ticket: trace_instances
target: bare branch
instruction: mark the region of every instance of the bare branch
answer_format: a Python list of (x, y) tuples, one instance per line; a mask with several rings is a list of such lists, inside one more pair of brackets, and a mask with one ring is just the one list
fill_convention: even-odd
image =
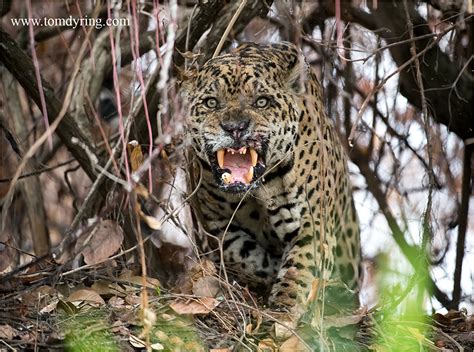
[[(472, 123), (472, 106), (474, 106), (474, 94), (472, 89), (474, 78), (466, 72), (459, 73), (463, 70), (446, 55), (438, 45), (433, 45), (433, 41), (439, 41), (440, 38), (433, 37), (427, 22), (415, 11), (413, 2), (409, 2), (409, 11), (414, 27), (414, 35), (417, 54), (424, 53), (420, 60), (420, 67), (426, 99), (429, 105), (431, 116), (437, 122), (446, 126), (464, 140), (474, 137), (474, 127)], [(386, 40), (388, 44), (398, 43), (389, 47), (391, 54), (397, 65), (401, 67), (410, 62), (400, 73), (400, 90), (413, 106), (422, 109), (419, 88), (412, 74), (416, 69), (410, 51), (412, 41), (405, 41), (410, 38), (406, 22), (403, 16), (393, 16), (402, 11), (402, 3), (392, 0), (389, 1), (379, 1), (376, 9), (371, 9), (372, 14), (351, 6), (347, 1), (343, 7), (342, 16), (343, 20), (360, 24)], [(329, 1), (325, 6), (325, 11), (330, 15), (334, 16), (334, 9)], [(467, 17), (466, 24), (472, 23), (472, 17)], [(454, 90), (459, 94), (448, 94)]]
[[(35, 76), (34, 66), (30, 58), (22, 51), (11, 37), (5, 32), (0, 29), (0, 60), (5, 66), (19, 82), (25, 90), (30, 98), (39, 106), (41, 106), (40, 96)], [(89, 159), (84, 151), (76, 145), (71, 142), (72, 137), (76, 137), (93, 150), (89, 142), (68, 112), (66, 112), (56, 131), (62, 142), (81, 165), (84, 170), (91, 179), (95, 179), (96, 175), (95, 171), (90, 166)], [(53, 90), (48, 83), (43, 80), (43, 89), (50, 122), (54, 121), (60, 113), (62, 105), (61, 101), (57, 98)]]
[(456, 262), (454, 276), (454, 283), (452, 303), (449, 308), (457, 309), (461, 298), (461, 279), (463, 263), (465, 251), (465, 246), (466, 234), (468, 222), (469, 200), (471, 193), (472, 172), (471, 165), (473, 157), (473, 145), (466, 145), (464, 150), (463, 173), (462, 179), (461, 202), (460, 212), (458, 220), (458, 235), (456, 249)]
[[(369, 159), (358, 146), (354, 146), (349, 153), (351, 159), (359, 168), (367, 183), (368, 188), (370, 192), (374, 197), (385, 218), (392, 233), (392, 236), (404, 255), (417, 273), (420, 271), (419, 259), (424, 257), (422, 251), (417, 246), (409, 245), (405, 238), (403, 230), (400, 227), (388, 204), (385, 196), (380, 186), (380, 182), (377, 176), (371, 168), (369, 164)], [(430, 277), (427, 277), (428, 287), (432, 287), (434, 295), (438, 301), (446, 307), (450, 306), (451, 302), (445, 293), (440, 290)]]

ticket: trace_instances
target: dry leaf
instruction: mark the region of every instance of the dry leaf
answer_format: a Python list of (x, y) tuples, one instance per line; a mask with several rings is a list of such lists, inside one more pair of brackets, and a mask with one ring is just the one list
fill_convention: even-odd
[(277, 345), (276, 344), (274, 340), (270, 338), (267, 338), (262, 340), (258, 343), (258, 347), (259, 351), (266, 352), (274, 352), (278, 351)]
[(136, 184), (134, 189), (137, 195), (145, 199), (146, 200), (148, 200), (149, 196), (150, 196), (149, 193), (148, 189), (142, 184)]
[(123, 298), (115, 296), (114, 296), (110, 298), (108, 302), (109, 305), (115, 308), (120, 307), (124, 305), (125, 301)]
[(311, 287), (310, 292), (309, 292), (307, 297), (306, 304), (308, 304), (316, 300), (318, 293), (319, 283), (319, 279), (315, 278), (312, 280)]
[(124, 322), (120, 320), (116, 320), (111, 326), (110, 331), (115, 334), (118, 334), (124, 336), (128, 336), (130, 335), (130, 331), (126, 326), (129, 324)]
[(274, 332), (275, 336), (279, 341), (284, 340), (288, 338), (293, 335), (293, 334), (290, 329), (294, 329), (295, 328), (297, 324), (297, 320), (294, 320), (294, 317), (289, 313), (284, 312), (286, 313), (284, 313), (279, 314), (279, 315), (278, 321), (282, 323), (275, 323), (274, 326)]
[(177, 314), (207, 314), (213, 310), (220, 302), (214, 298), (210, 297), (205, 297), (195, 300), (190, 300), (185, 302), (183, 301), (179, 301), (171, 303), (170, 306)]
[(207, 276), (199, 279), (194, 283), (193, 284), (193, 289), (192, 287), (193, 294), (197, 296), (214, 297), (217, 295), (220, 290), (219, 280), (215, 277), (211, 276)]
[[(136, 275), (130, 276), (129, 272), (124, 274), (120, 275), (120, 280), (127, 282), (141, 287), (143, 284), (143, 277), (141, 276)], [(161, 284), (159, 280), (154, 278), (149, 277), (145, 277), (145, 286), (148, 288), (154, 289), (157, 287), (161, 287)]]
[[(203, 283), (197, 283), (202, 279), (206, 277), (210, 277), (215, 275), (217, 271), (213, 262), (207, 259), (204, 259), (190, 268), (188, 276), (190, 280), (187, 280), (181, 288), (180, 286), (181, 292), (189, 294), (201, 295), (205, 296), (215, 296), (217, 294), (212, 295), (212, 291), (218, 286), (218, 282), (215, 284), (211, 284), (209, 288), (210, 292), (204, 288), (209, 283), (206, 278)], [(214, 279), (208, 279), (211, 281)], [(195, 284), (197, 286), (195, 289)], [(196, 291), (199, 293), (194, 293)]]
[(147, 226), (156, 231), (160, 230), (161, 228), (161, 222), (154, 217), (145, 214), (139, 209), (140, 218), (147, 224)]
[(61, 300), (59, 300), (57, 304), (57, 308), (59, 308), (63, 310), (65, 312), (70, 315), (76, 314), (78, 311), (78, 309), (73, 303)]
[[(146, 342), (142, 340), (135, 336), (131, 335), (130, 334), (129, 341), (130, 343), (133, 347), (138, 348), (146, 348)], [(164, 346), (162, 344), (158, 343), (153, 343), (155, 344), (151, 344), (150, 346), (152, 350), (163, 350), (164, 348)]]
[(169, 340), (169, 336), (164, 332), (160, 330), (158, 330), (157, 332), (156, 330), (155, 336), (161, 341), (165, 341)]
[(27, 343), (33, 343), (33, 342), (38, 340), (38, 336), (36, 332), (32, 331), (20, 331), (18, 337), (19, 335), (20, 340)]
[(214, 262), (208, 259), (205, 259), (201, 261), (201, 267), (202, 271), (205, 276), (209, 276), (217, 273), (217, 269), (216, 268)]
[(176, 319), (176, 316), (171, 314), (163, 313), (162, 313), (160, 317), (162, 317), (160, 318), (166, 321), (171, 321)]
[(22, 302), (27, 305), (37, 305), (39, 300), (40, 301), (53, 297), (56, 297), (56, 291), (53, 287), (45, 285), (44, 285), (37, 287), (28, 292), (23, 295), (22, 296)]
[(46, 313), (50, 313), (56, 309), (58, 304), (59, 299), (56, 299), (51, 303), (42, 308), (39, 312), (42, 314)]
[(451, 320), (443, 315), (439, 313), (435, 313), (433, 316), (434, 321), (439, 325), (444, 327), (448, 327), (451, 323)]
[(126, 303), (130, 305), (140, 305), (142, 302), (141, 298), (139, 296), (133, 295), (127, 295), (125, 298)]
[(254, 316), (256, 315), (257, 324), (253, 330), (254, 332), (258, 331), (263, 321), (263, 319), (262, 315), (259, 311), (255, 311), (257, 312), (254, 312)]
[(131, 168), (133, 172), (137, 171), (143, 163), (144, 157), (142, 152), (141, 147), (137, 141), (133, 140), (128, 143), (128, 144), (127, 148), (129, 152)]
[(130, 343), (133, 347), (138, 348), (146, 348), (146, 342), (133, 335), (130, 335), (129, 340)]
[(115, 221), (109, 220), (101, 220), (91, 232), (80, 237), (76, 245), (76, 250), (81, 250), (86, 264), (93, 265), (106, 261), (109, 257), (118, 251), (123, 241), (124, 237), (123, 231), (119, 225)]
[(158, 343), (152, 343), (154, 344), (150, 344), (152, 345), (150, 346), (152, 350), (163, 350), (164, 348), (164, 346), (162, 344)]
[(214, 263), (208, 259), (203, 259), (198, 263), (191, 268), (190, 270), (190, 274), (189, 275), (192, 281), (194, 282), (203, 277), (210, 276), (211, 276), (217, 273), (217, 270)]
[(210, 349), (210, 352), (230, 352), (232, 351), (228, 348), (221, 348), (217, 349)]
[(105, 295), (112, 294), (110, 287), (109, 288), (110, 281), (102, 280), (97, 280), (92, 284), (91, 288), (99, 294), (101, 295)]
[(311, 351), (297, 336), (293, 335), (292, 336), (283, 342), (280, 347), (278, 351), (281, 352), (311, 352)]
[(0, 325), (0, 339), (8, 340), (12, 340), (14, 337), (18, 336), (18, 331), (9, 325)]
[(188, 51), (184, 52), (181, 52), (181, 55), (185, 58), (189, 60), (193, 60), (203, 56), (203, 54), (199, 53), (195, 53)]
[(353, 315), (330, 315), (326, 317), (325, 318), (325, 324), (329, 329), (329, 327), (333, 327), (337, 328), (344, 327), (350, 325), (354, 325), (359, 323), (362, 319), (364, 315), (365, 314), (357, 314)]
[(104, 280), (98, 280), (93, 283), (91, 287), (92, 289), (102, 296), (107, 295), (117, 296), (124, 297), (126, 294), (126, 292), (119, 284)]
[(169, 338), (169, 341), (170, 345), (174, 346), (175, 348), (180, 346), (184, 345), (184, 341), (178, 336), (174, 335)]
[(90, 305), (96, 305), (98, 306), (106, 304), (102, 297), (95, 291), (91, 289), (81, 289), (72, 293), (67, 299), (68, 302), (82, 302), (86, 303)]

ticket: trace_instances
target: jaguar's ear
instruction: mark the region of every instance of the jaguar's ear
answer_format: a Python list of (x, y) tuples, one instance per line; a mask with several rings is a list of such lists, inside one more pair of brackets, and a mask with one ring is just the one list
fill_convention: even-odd
[(294, 44), (288, 43), (292, 47), (288, 52), (288, 61), (289, 65), (287, 69), (287, 84), (289, 89), (295, 93), (299, 95), (305, 93), (305, 83), (308, 78), (309, 74), (309, 66), (306, 61), (300, 49)]
[(296, 94), (300, 95), (305, 93), (305, 83), (309, 76), (309, 67), (303, 55), (299, 54), (297, 63), (292, 67), (288, 73), (287, 80), (288, 88)]
[(305, 82), (308, 78), (309, 74), (309, 66), (299, 48), (294, 44), (287, 42), (281, 42), (276, 44), (272, 44), (272, 49), (276, 51), (279, 63), (284, 70), (283, 75), (285, 77), (288, 88), (296, 94), (300, 94), (304, 93), (305, 87)]

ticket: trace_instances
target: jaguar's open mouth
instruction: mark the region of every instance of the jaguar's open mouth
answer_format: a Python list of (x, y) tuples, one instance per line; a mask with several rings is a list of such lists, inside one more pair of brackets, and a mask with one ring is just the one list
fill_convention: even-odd
[(216, 167), (217, 175), (221, 188), (228, 191), (239, 192), (245, 191), (251, 187), (256, 186), (256, 182), (264, 172), (265, 168), (262, 158), (257, 151), (252, 147), (243, 146), (238, 149), (228, 148), (224, 148), (217, 151), (215, 155), (217, 163)]

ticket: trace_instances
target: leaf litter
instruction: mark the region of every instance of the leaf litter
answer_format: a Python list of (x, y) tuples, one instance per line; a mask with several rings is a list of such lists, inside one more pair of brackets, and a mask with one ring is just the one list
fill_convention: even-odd
[[(327, 331), (299, 328), (291, 330), (280, 324), (285, 322), (285, 314), (271, 311), (246, 288), (234, 283), (230, 284), (219, 277), (213, 263), (205, 260), (191, 269), (186, 284), (174, 290), (165, 289), (159, 280), (151, 278), (144, 280), (132, 269), (112, 267), (102, 260), (98, 264), (67, 275), (61, 275), (59, 268), (50, 258), (18, 272), (7, 280), (7, 275), (0, 277), (0, 339), (15, 349), (52, 348), (79, 350), (130, 351), (147, 349), (153, 351), (279, 351), (283, 352), (308, 351), (308, 341), (319, 344), (323, 341), (333, 341), (325, 344), (331, 350), (336, 339), (340, 339), (338, 351), (383, 351), (383, 347), (367, 339), (365, 350), (361, 347), (354, 348), (355, 341), (349, 341), (356, 327), (366, 329), (366, 337), (377, 330), (370, 312), (365, 311), (326, 318)], [(454, 311), (444, 315), (436, 313), (432, 319), (434, 327), (430, 336), (425, 337), (416, 329), (407, 330), (429, 351), (458, 351), (458, 346), (451, 336), (456, 336), (456, 340), (463, 341), (463, 346), (473, 346), (474, 320), (464, 313)], [(147, 310), (142, 310), (141, 287), (144, 282), (148, 295), (149, 304)]]

